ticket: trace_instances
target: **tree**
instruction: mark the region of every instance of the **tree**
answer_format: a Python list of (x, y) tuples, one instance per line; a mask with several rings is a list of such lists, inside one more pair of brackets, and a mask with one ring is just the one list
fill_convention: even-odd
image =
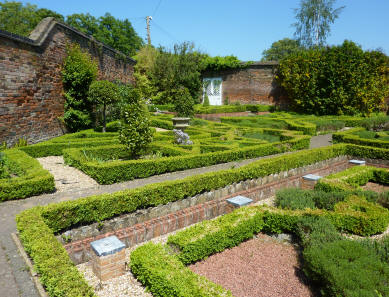
[(63, 21), (64, 19), (62, 15), (50, 10), (46, 9), (37, 9), (37, 5), (26, 4), (24, 5), (20, 2), (14, 2), (16, 1), (9, 2), (0, 3), (0, 29), (3, 30), (24, 36), (28, 36), (34, 29), (41, 20), (46, 17), (53, 17), (59, 21)]
[(108, 13), (101, 17), (97, 18), (88, 13), (86, 14), (73, 14), (67, 17), (66, 23), (86, 34), (93, 36), (97, 40), (121, 52), (126, 55), (131, 56), (135, 55), (137, 50), (139, 50), (143, 45), (143, 40), (136, 32), (132, 26), (131, 22), (128, 19), (122, 20), (117, 19)]
[(301, 0), (299, 9), (295, 9), (295, 16), (298, 21), (292, 25), (296, 28), (295, 36), (303, 46), (309, 47), (314, 46), (323, 46), (330, 31), (330, 26), (338, 17), (344, 6), (334, 9), (333, 6), (336, 0)]
[(65, 95), (65, 108), (64, 117), (65, 123), (69, 130), (73, 132), (84, 129), (89, 128), (93, 122), (93, 105), (88, 96), (89, 87), (96, 78), (98, 73), (98, 68), (97, 64), (88, 53), (82, 51), (79, 45), (74, 45), (67, 48), (67, 53), (62, 70), (62, 78)]
[(139, 91), (135, 88), (126, 87), (128, 88), (122, 88), (121, 93), (124, 102), (128, 102), (123, 107), (121, 111), (122, 116), (119, 134), (119, 141), (124, 145), (125, 145), (131, 157), (136, 158), (145, 153), (152, 139), (153, 132), (150, 127), (149, 113), (146, 105)]
[(95, 81), (90, 85), (89, 90), (88, 96), (90, 101), (98, 105), (103, 105), (103, 132), (106, 132), (106, 109), (107, 105), (119, 101), (119, 90), (117, 85), (109, 81), (102, 80), (100, 81)]
[(278, 41), (272, 43), (271, 47), (268, 49), (263, 51), (262, 54), (262, 61), (278, 61), (285, 57), (302, 49), (298, 40), (287, 38), (285, 38)]

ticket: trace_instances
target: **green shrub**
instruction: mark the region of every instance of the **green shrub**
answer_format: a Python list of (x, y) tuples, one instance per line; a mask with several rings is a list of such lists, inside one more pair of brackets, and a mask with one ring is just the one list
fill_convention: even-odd
[(303, 254), (305, 265), (305, 272), (309, 278), (319, 284), (322, 288), (321, 295), (328, 296), (389, 296), (389, 290), (388, 282), (389, 276), (389, 266), (380, 260), (380, 258), (358, 242), (349, 240), (337, 240), (330, 242), (325, 242), (321, 244), (314, 244), (305, 249)]
[(296, 52), (288, 56), (280, 61), (278, 78), (280, 83), (285, 89), (288, 95), (293, 101), (293, 106), (295, 110), (306, 113), (323, 115), (328, 114), (340, 115), (345, 114), (360, 114), (368, 115), (382, 107), (384, 98), (388, 96), (389, 88), (387, 72), (387, 57), (382, 53), (375, 51), (364, 51), (352, 41), (345, 41), (342, 45)]
[(73, 132), (91, 127), (93, 120), (93, 104), (88, 98), (88, 92), (90, 84), (96, 79), (98, 71), (98, 66), (88, 53), (82, 51), (78, 45), (72, 45), (67, 48), (66, 56), (62, 71), (62, 78), (66, 101), (65, 104), (64, 121), (69, 130)]
[(279, 207), (285, 209), (289, 209), (293, 210), (300, 209), (302, 210), (308, 208), (315, 209), (315, 203), (312, 196), (312, 191), (303, 190), (296, 188), (286, 189), (278, 191), (277, 190), (275, 204)]
[(106, 111), (107, 105), (111, 104), (119, 100), (119, 89), (116, 84), (105, 80), (97, 81), (92, 82), (89, 88), (88, 95), (90, 101), (97, 105), (103, 105), (103, 127), (102, 132), (106, 132)]
[(184, 88), (180, 88), (172, 95), (174, 96), (174, 100), (173, 102), (175, 111), (177, 112), (177, 116), (182, 117), (189, 117), (193, 116), (194, 112), (194, 101), (191, 95), (188, 90), (188, 89)]
[(152, 132), (150, 125), (149, 114), (146, 105), (141, 97), (141, 95), (137, 89), (128, 89), (128, 92), (124, 95), (128, 103), (123, 107), (122, 114), (121, 126), (119, 134), (119, 139), (122, 144), (126, 146), (130, 155), (134, 157), (138, 157), (146, 152), (147, 149), (152, 140)]
[(206, 92), (204, 95), (204, 97), (203, 106), (206, 107), (210, 106), (209, 98)]
[(219, 285), (214, 284), (206, 278), (195, 273), (185, 266), (175, 257), (169, 254), (161, 244), (147, 243), (138, 248), (131, 253), (130, 260), (131, 271), (134, 275), (142, 284), (146, 286), (153, 296), (170, 297), (201, 297), (232, 296), (230, 292), (224, 289)]
[(0, 179), (6, 178), (11, 176), (10, 175), (8, 169), (8, 161), (6, 155), (2, 152), (0, 152)]
[(53, 176), (48, 171), (43, 169), (39, 162), (25, 153), (17, 149), (11, 149), (3, 151), (3, 153), (7, 160), (7, 168), (17, 176), (15, 177), (6, 177), (0, 178), (0, 201), (4, 201), (16, 199), (19, 199), (51, 192), (55, 189), (54, 180)]
[(61, 296), (74, 297), (83, 296), (90, 297), (95, 296), (94, 291), (87, 283), (75, 266), (69, 257), (68, 253), (54, 235), (52, 231), (44, 222), (40, 214), (39, 208), (34, 208), (17, 215), (16, 220), (18, 230), (20, 234), (20, 238), (27, 253), (34, 261), (34, 268), (39, 275), (41, 281), (50, 297), (63, 297)]

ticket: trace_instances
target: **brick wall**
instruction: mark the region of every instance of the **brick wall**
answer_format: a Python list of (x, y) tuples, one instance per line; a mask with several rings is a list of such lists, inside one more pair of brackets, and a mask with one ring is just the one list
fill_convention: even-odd
[(275, 73), (278, 62), (256, 62), (246, 68), (242, 69), (234, 69), (205, 73), (203, 77), (222, 77), (222, 98), (223, 102), (228, 98), (229, 103), (238, 102), (245, 104), (261, 104), (281, 106), (286, 106), (288, 101), (287, 97), (275, 80)]
[(63, 128), (58, 119), (64, 113), (64, 100), (61, 76), (61, 66), (65, 57), (66, 44), (77, 43), (84, 49), (88, 50), (93, 57), (99, 62), (99, 79), (119, 80), (125, 83), (132, 83), (133, 66), (135, 63), (132, 59), (125, 57), (120, 58), (120, 53), (94, 40), (78, 31), (51, 18), (45, 18), (37, 27), (28, 38), (16, 35), (0, 30), (0, 143), (5, 141), (9, 144), (13, 144), (20, 138), (26, 138), (30, 144), (63, 134)]

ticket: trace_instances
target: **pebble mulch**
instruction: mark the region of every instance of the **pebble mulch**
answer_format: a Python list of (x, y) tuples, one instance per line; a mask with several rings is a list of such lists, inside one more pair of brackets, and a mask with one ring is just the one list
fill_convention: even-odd
[(43, 167), (45, 169), (49, 171), (54, 177), (56, 190), (59, 192), (77, 190), (96, 187), (98, 186), (98, 183), (90, 177), (81, 171), (73, 167), (68, 166), (64, 164), (63, 156), (50, 156), (48, 157), (37, 158), (37, 159)]

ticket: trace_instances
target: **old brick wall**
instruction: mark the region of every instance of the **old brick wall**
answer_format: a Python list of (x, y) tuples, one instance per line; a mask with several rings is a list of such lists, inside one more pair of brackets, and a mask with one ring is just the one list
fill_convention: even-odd
[(276, 62), (256, 62), (246, 68), (240, 69), (223, 70), (218, 72), (213, 72), (205, 73), (203, 77), (222, 77), (222, 99), (224, 103), (227, 98), (229, 103), (239, 102), (243, 104), (261, 104), (281, 106), (282, 107), (288, 105), (288, 98), (277, 83), (275, 79), (275, 74), (278, 63)]
[(0, 30), (0, 143), (6, 141), (10, 146), (21, 138), (25, 138), (30, 143), (34, 143), (60, 135), (64, 133), (63, 128), (58, 118), (64, 114), (64, 100), (61, 75), (61, 68), (65, 55), (67, 45), (71, 43), (78, 43), (84, 49), (88, 50), (99, 63), (99, 79), (117, 80), (127, 83), (131, 83), (133, 78), (133, 67), (135, 63), (132, 59), (122, 56), (116, 51), (98, 42), (68, 26), (58, 22), (51, 18), (43, 20), (31, 34), (29, 39)]

